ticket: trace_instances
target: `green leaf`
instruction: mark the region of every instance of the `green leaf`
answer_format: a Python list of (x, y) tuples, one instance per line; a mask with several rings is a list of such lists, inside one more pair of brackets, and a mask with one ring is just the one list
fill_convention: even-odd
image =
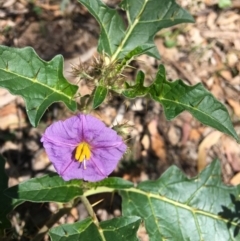
[(5, 162), (4, 158), (0, 155), (0, 237), (3, 237), (4, 229), (12, 227), (10, 221), (6, 218), (7, 214), (11, 211), (17, 206), (23, 202), (21, 201), (12, 199), (4, 194), (4, 190), (8, 188), (8, 177), (5, 172)]
[(212, 127), (235, 138), (239, 142), (239, 138), (236, 132), (233, 127), (230, 117), (227, 110), (225, 106), (221, 103), (208, 91), (205, 88), (201, 83), (191, 86), (186, 85), (182, 80), (177, 80), (173, 82), (166, 81), (165, 69), (163, 65), (160, 65), (156, 78), (154, 82), (149, 88), (149, 92), (151, 96), (154, 100), (159, 102), (163, 105), (166, 117), (169, 121), (177, 116), (177, 115), (186, 110), (191, 113), (194, 117), (204, 124)]
[(137, 76), (135, 82), (136, 84), (132, 86), (130, 86), (126, 81), (126, 85), (127, 87), (122, 93), (125, 97), (129, 98), (133, 98), (145, 96), (149, 92), (149, 88), (148, 87), (144, 87), (144, 83), (145, 75), (142, 71), (139, 71), (137, 74)]
[(98, 182), (88, 183), (88, 187), (93, 188), (101, 187), (101, 186), (115, 189), (119, 190), (120, 189), (124, 189), (133, 187), (135, 185), (131, 182), (118, 177), (109, 177), (103, 180)]
[(186, 85), (182, 80), (177, 80), (173, 82), (166, 81), (166, 75), (164, 66), (160, 65), (155, 79), (151, 85), (147, 87), (144, 86), (144, 80), (145, 74), (141, 71), (139, 71), (136, 78), (135, 85), (131, 86), (126, 82), (126, 89), (122, 93), (125, 97), (130, 98), (142, 97), (148, 94), (150, 95), (152, 99), (162, 104), (164, 108), (165, 115), (168, 120), (171, 120), (184, 111), (188, 111), (199, 121), (204, 124), (212, 127), (235, 138), (240, 143), (240, 139), (235, 131), (226, 107), (220, 102), (208, 91), (205, 88), (201, 83), (191, 86)]
[(177, 167), (173, 166), (168, 169), (157, 181), (147, 181), (140, 183), (136, 189), (133, 188), (120, 191), (123, 202), (122, 204), (123, 216), (135, 215), (143, 218), (150, 240), (151, 241), (168, 240), (187, 241), (185, 240), (197, 241), (201, 240), (208, 241), (213, 241), (240, 240), (240, 218), (239, 214), (240, 200), (239, 196), (240, 192), (240, 186), (236, 187), (225, 186), (221, 180), (221, 173), (219, 161), (215, 160), (200, 174), (196, 177), (191, 179), (187, 178)]
[(52, 201), (59, 202), (63, 203), (68, 202), (77, 197), (83, 194), (82, 187), (82, 181), (78, 180), (64, 181), (61, 177), (56, 174), (51, 174), (40, 177), (31, 179), (20, 184), (10, 188), (5, 191), (5, 194), (13, 198), (21, 200), (36, 202), (48, 202)]
[(103, 230), (103, 234), (106, 239), (106, 241), (121, 241), (125, 240), (132, 241), (138, 241), (138, 239), (136, 236), (137, 231), (141, 222), (141, 218), (140, 218), (136, 216), (127, 216), (129, 217), (124, 217), (116, 218), (102, 222), (100, 224), (101, 229)]
[(80, 3), (84, 5), (95, 18), (98, 22), (100, 26), (101, 30), (101, 31), (98, 44), (98, 51), (102, 53), (106, 53), (110, 56), (112, 55), (121, 41), (124, 35), (125, 27), (122, 19), (119, 15), (117, 11), (106, 6), (102, 1), (98, 0), (78, 0)]
[(118, 67), (119, 72), (126, 66), (135, 58), (133, 57), (139, 56), (146, 53), (149, 50), (153, 48), (152, 46), (148, 47), (148, 45), (142, 45), (140, 48), (139, 46), (132, 50), (127, 54), (125, 56), (121, 62), (121, 63)]
[(63, 101), (70, 110), (75, 111), (76, 107), (76, 102), (72, 99), (77, 90), (77, 86), (72, 85), (63, 77), (63, 58), (60, 54), (47, 63), (39, 58), (33, 49), (29, 47), (21, 49), (7, 47), (5, 46), (0, 46), (0, 87), (3, 87), (9, 90), (13, 95), (20, 95), (25, 99), (27, 113), (31, 123), (34, 127), (38, 125), (40, 119), (47, 108), (54, 102)]
[(108, 93), (108, 89), (106, 87), (102, 86), (99, 85), (96, 89), (94, 93), (93, 102), (93, 107), (94, 109), (98, 107), (98, 106), (102, 104), (102, 103), (105, 99)]
[(124, 240), (131, 241), (136, 241), (138, 240), (136, 236), (137, 231), (141, 221), (140, 217), (121, 217), (119, 218), (113, 218), (115, 219), (105, 221), (100, 223), (100, 227), (97, 227), (91, 218), (86, 219), (82, 221), (71, 224), (65, 224), (51, 229), (49, 233), (52, 241), (71, 241), (75, 240), (84, 241), (92, 241), (103, 240), (103, 236), (105, 241), (120, 241)]
[(77, 0), (83, 4), (96, 19), (100, 25), (101, 31), (98, 47), (99, 52), (108, 54), (111, 58), (112, 62), (117, 59), (123, 59), (126, 55), (137, 47), (143, 47), (146, 49), (152, 48), (146, 52), (152, 56), (159, 58), (159, 54), (153, 40), (156, 33), (160, 30), (180, 23), (189, 22), (194, 22), (194, 21), (190, 14), (175, 3), (175, 0), (141, 0), (137, 1), (127, 0), (123, 0), (120, 6), (126, 12), (128, 20), (128, 25), (126, 29), (123, 20), (116, 9), (112, 9), (108, 7), (99, 0)]

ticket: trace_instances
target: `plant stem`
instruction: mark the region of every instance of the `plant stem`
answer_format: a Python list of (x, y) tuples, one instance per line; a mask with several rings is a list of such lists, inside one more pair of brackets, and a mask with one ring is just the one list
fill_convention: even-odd
[(81, 197), (80, 195), (80, 198), (82, 202), (87, 210), (89, 214), (92, 218), (94, 223), (97, 227), (99, 231), (99, 233), (102, 239), (102, 241), (106, 241), (105, 237), (104, 236), (102, 228), (100, 226), (99, 222), (95, 213), (92, 207), (92, 206), (88, 200), (83, 194)]
[(111, 193), (115, 191), (115, 189), (106, 187), (96, 187), (98, 188), (93, 188), (85, 191), (84, 194), (85, 197), (92, 196), (90, 195), (95, 195), (101, 193)]
[(80, 196), (80, 198), (82, 202), (87, 210), (90, 216), (93, 218), (94, 222), (98, 223), (98, 220), (94, 211), (90, 203), (86, 197), (84, 196)]

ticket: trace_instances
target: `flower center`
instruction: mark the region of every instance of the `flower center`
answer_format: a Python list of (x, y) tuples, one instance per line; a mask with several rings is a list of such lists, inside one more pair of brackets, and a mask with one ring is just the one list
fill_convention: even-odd
[(86, 160), (89, 160), (91, 156), (91, 152), (89, 144), (85, 142), (82, 142), (77, 146), (75, 154), (75, 159), (80, 162), (83, 162), (84, 168), (85, 170), (86, 168)]

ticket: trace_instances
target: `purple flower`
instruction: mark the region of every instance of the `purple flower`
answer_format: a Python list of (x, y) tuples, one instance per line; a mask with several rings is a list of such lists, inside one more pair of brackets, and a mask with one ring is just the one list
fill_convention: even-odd
[(47, 128), (41, 139), (44, 147), (50, 160), (53, 164), (58, 174), (66, 181), (73, 179), (83, 179), (87, 181), (92, 181), (92, 182), (101, 180), (107, 177), (115, 168), (126, 150), (126, 146), (120, 136), (112, 129), (105, 126), (105, 124), (98, 119), (90, 115), (79, 114), (64, 121), (57, 121)]

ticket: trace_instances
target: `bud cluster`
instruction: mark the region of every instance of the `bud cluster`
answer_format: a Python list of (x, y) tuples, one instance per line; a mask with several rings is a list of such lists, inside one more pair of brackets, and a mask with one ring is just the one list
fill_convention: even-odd
[(93, 90), (94, 89), (99, 85), (106, 87), (108, 89), (119, 93), (123, 88), (124, 86), (124, 77), (121, 71), (120, 65), (119, 61), (111, 62), (109, 57), (105, 55), (98, 55), (100, 56), (94, 58), (91, 64), (85, 65), (81, 63), (78, 65), (73, 65), (72, 67), (72, 71), (73, 75), (80, 78), (80, 80), (85, 80), (88, 87)]

